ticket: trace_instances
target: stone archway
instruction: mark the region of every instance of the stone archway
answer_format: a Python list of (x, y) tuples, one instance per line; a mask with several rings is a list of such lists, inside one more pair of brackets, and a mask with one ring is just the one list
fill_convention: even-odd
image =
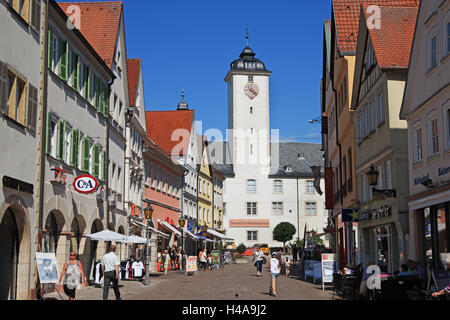
[(30, 225), (28, 221), (28, 215), (26, 211), (19, 201), (8, 206), (4, 204), (0, 213), (0, 300), (25, 300), (30, 298), (31, 248), (31, 244)]

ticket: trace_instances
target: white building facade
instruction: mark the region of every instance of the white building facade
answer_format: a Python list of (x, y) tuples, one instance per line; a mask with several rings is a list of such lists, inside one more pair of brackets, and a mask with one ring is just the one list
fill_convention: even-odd
[(42, 163), (40, 157), (40, 134), (43, 123), (40, 113), (42, 109), (45, 56), (44, 50), (45, 36), (46, 2), (38, 0), (28, 1), (1, 1), (0, 6), (0, 28), (1, 32), (0, 53), (0, 146), (3, 151), (0, 160), (0, 275), (0, 300), (20, 300), (31, 299), (35, 288), (34, 277), (34, 262), (37, 213), (39, 209), (39, 174)]

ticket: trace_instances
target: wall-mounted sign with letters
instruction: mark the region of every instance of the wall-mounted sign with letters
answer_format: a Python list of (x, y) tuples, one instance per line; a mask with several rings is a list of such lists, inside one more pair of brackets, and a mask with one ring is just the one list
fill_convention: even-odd
[(96, 190), (98, 186), (98, 182), (96, 178), (90, 175), (81, 175), (74, 180), (73, 185), (75, 190), (80, 193), (84, 194), (88, 194), (92, 193)]

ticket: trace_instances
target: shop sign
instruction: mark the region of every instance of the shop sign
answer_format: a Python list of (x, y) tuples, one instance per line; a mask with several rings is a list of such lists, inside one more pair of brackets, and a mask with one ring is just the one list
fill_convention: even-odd
[(19, 191), (24, 192), (29, 194), (33, 194), (33, 190), (34, 188), (33, 184), (30, 184), (25, 182), (11, 177), (5, 176), (3, 176), (2, 181), (3, 186), (6, 187)]
[(54, 171), (54, 175), (53, 180), (50, 181), (66, 185), (66, 177), (67, 179), (66, 171), (60, 168), (55, 166), (51, 171)]
[(384, 218), (385, 217), (392, 216), (392, 208), (388, 206), (384, 206), (379, 209), (371, 209), (364, 211), (361, 212), (359, 222), (365, 221), (371, 221)]
[(415, 178), (414, 181), (414, 185), (418, 185), (428, 181), (429, 179), (430, 181), (430, 178), (429, 173), (428, 175), (421, 177)]
[(438, 169), (438, 176), (442, 176), (447, 174), (450, 173), (450, 166), (444, 166)]
[(97, 196), (98, 200), (102, 202), (104, 202), (106, 199), (106, 192), (104, 187), (103, 186), (99, 188), (99, 192)]
[(98, 185), (98, 182), (96, 178), (90, 175), (83, 175), (76, 178), (73, 183), (74, 189), (78, 192), (84, 194), (89, 194), (93, 192), (97, 189)]

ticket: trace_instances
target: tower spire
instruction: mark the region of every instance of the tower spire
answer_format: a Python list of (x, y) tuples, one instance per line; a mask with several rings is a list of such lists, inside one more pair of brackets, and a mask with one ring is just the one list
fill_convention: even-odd
[(185, 96), (184, 89), (183, 87), (181, 94), (181, 100), (179, 104), (178, 105), (177, 110), (189, 110), (188, 105), (185, 101), (184, 98)]
[(249, 36), (248, 32), (248, 28), (246, 25), (246, 45), (248, 48), (249, 44), (249, 40), (248, 42)]

